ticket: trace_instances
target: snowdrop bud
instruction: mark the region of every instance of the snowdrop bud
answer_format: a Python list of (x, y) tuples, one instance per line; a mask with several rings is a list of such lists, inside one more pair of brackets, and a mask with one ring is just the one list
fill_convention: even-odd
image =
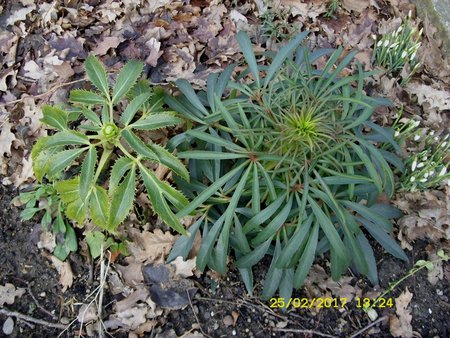
[(382, 41), (380, 41), (377, 43), (377, 47), (381, 47), (382, 43)]
[(388, 47), (389, 43), (388, 39), (387, 41), (386, 39), (384, 42), (384, 47)]
[(408, 15), (408, 19), (411, 19), (412, 17), (412, 12), (413, 11), (409, 10)]
[(428, 156), (425, 155), (422, 160), (425, 161), (428, 159)]
[(415, 177), (411, 177), (410, 180), (410, 182), (414, 182), (415, 181)]
[(421, 28), (418, 33), (419, 36), (421, 36), (423, 32), (423, 28)]
[(429, 174), (427, 173), (425, 173), (424, 176), (424, 178), (428, 178)]
[(424, 167), (425, 163), (424, 165), (424, 162), (421, 162), (417, 164), (417, 168), (421, 168)]
[(401, 25), (399, 28), (398, 26), (397, 33), (400, 33), (402, 31), (403, 27)]
[(419, 181), (423, 183), (427, 182), (427, 180), (428, 179), (424, 178)]
[(411, 171), (415, 171), (415, 170), (417, 166), (417, 162), (418, 161), (414, 160), (411, 166)]
[(415, 59), (416, 55), (416, 52), (414, 52), (410, 57), (410, 59), (411, 61)]
[(394, 137), (398, 137), (400, 134), (400, 132), (399, 131), (395, 131), (394, 136)]
[(441, 146), (443, 148), (447, 145), (447, 141), (446, 141), (442, 143)]
[(414, 137), (414, 141), (416, 141), (420, 140), (420, 135), (415, 135)]
[(435, 132), (433, 129), (432, 131), (430, 131), (429, 135), (432, 136), (434, 136)]
[(377, 36), (374, 34), (371, 35), (371, 36), (373, 40), (377, 40)]
[(401, 55), (402, 58), (406, 58), (407, 56), (407, 52), (405, 51), (403, 51)]
[(444, 166), (439, 173), (438, 176), (444, 176), (446, 174), (447, 170), (446, 166), (445, 168)]
[(432, 139), (434, 139), (434, 141), (438, 141), (438, 137), (436, 136)]
[(428, 174), (430, 176), (432, 176), (434, 173), (434, 171), (429, 171)]
[(443, 140), (447, 140), (448, 139), (450, 134), (447, 134), (444, 138)]
[(414, 127), (418, 127), (420, 125), (420, 121), (414, 121), (413, 124)]
[(450, 186), (450, 179), (447, 180), (447, 185)]

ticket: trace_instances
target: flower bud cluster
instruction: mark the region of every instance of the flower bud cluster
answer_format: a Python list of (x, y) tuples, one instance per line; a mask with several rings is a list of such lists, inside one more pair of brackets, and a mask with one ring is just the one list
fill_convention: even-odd
[(410, 16), (408, 16), (406, 20), (395, 31), (385, 34), (379, 39), (374, 35), (371, 36), (375, 41), (375, 45), (372, 60), (382, 67), (386, 69), (388, 73), (397, 76), (407, 64), (409, 64), (410, 70), (408, 75), (402, 80), (402, 84), (406, 84), (414, 73), (419, 69), (420, 63), (417, 58), (417, 52), (421, 45), (420, 39), (423, 31), (423, 29), (418, 30), (414, 27)]

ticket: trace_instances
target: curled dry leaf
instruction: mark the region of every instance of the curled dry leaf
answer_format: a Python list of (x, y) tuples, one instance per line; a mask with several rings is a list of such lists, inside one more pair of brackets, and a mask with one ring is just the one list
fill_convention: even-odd
[(70, 265), (68, 261), (63, 262), (54, 256), (52, 255), (50, 258), (53, 264), (57, 270), (60, 276), (60, 283), (62, 286), (62, 292), (64, 292), (73, 285), (73, 273)]
[(175, 274), (180, 277), (184, 278), (188, 277), (193, 276), (196, 265), (196, 258), (190, 259), (184, 261), (182, 256), (180, 256), (170, 263), (170, 264), (174, 266), (175, 270)]
[(127, 248), (135, 262), (153, 262), (164, 258), (168, 254), (176, 239), (176, 236), (172, 235), (169, 231), (165, 232), (159, 229), (156, 229), (152, 232), (145, 231), (141, 232), (139, 230), (131, 228), (128, 233), (132, 242), (127, 242)]
[(424, 107), (425, 111), (429, 111), (431, 109), (436, 109), (441, 111), (450, 109), (450, 95), (449, 91), (436, 89), (431, 86), (427, 85), (417, 82), (411, 82), (406, 86), (406, 90), (411, 94), (416, 95), (418, 100), (418, 103)]
[(0, 285), (0, 307), (3, 307), (4, 304), (8, 304), (10, 305), (14, 303), (15, 297), (20, 297), (24, 294), (26, 290), (23, 288), (16, 288), (13, 284), (7, 283), (3, 286)]
[(370, 4), (368, 0), (343, 0), (342, 3), (342, 7), (348, 11), (353, 11), (358, 13), (362, 13), (365, 9), (369, 7)]
[(409, 304), (412, 298), (413, 294), (409, 292), (407, 288), (398, 298), (395, 298), (396, 311), (396, 315), (391, 316), (389, 321), (390, 329), (390, 333), (395, 337), (399, 337), (408, 338), (414, 336), (411, 321), (412, 320), (411, 309), (409, 308)]

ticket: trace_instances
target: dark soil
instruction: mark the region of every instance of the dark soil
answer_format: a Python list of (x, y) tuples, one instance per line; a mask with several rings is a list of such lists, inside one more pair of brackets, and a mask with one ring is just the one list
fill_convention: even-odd
[[(356, 307), (356, 302), (349, 302), (345, 309), (323, 309), (315, 313), (307, 309), (291, 309), (286, 312), (268, 307), (270, 303), (246, 296), (245, 288), (235, 269), (231, 268), (229, 274), (216, 285), (207, 273), (196, 281), (199, 291), (192, 301), (192, 305), (182, 310), (166, 312), (150, 337), (178, 337), (190, 332), (203, 330), (204, 334), (213, 337), (305, 337), (316, 336), (320, 333), (341, 337), (348, 337), (371, 323), (364, 311)], [(18, 208), (11, 205), (11, 200), (17, 192), (0, 185), (1, 226), (0, 231), (0, 286), (10, 282), (17, 287), (28, 288), (27, 292), (10, 305), (5, 305), (4, 309), (17, 312), (50, 322), (66, 322), (76, 317), (78, 310), (77, 302), (82, 302), (96, 284), (89, 282), (89, 265), (76, 254), (70, 257), (75, 277), (74, 286), (62, 294), (58, 274), (50, 262), (36, 246), (38, 235), (39, 225), (20, 221)], [(449, 317), (449, 282), (445, 278), (433, 286), (428, 282), (425, 270), (422, 271), (402, 283), (388, 297), (396, 297), (407, 288), (414, 295), (411, 303), (413, 329), (422, 337), (448, 337), (450, 332)], [(381, 254), (382, 250), (377, 250), (379, 254), (379, 273), (381, 290), (385, 290), (390, 282), (396, 281), (404, 275), (411, 265)], [(13, 318), (15, 322), (14, 333), (8, 337), (56, 337), (62, 331), (42, 325), (34, 325)], [(390, 337), (388, 322), (383, 320), (361, 334), (362, 337)], [(415, 245), (411, 262), (424, 258), (424, 250), (426, 243), (420, 242)], [(356, 286), (365, 292), (372, 288), (365, 279), (357, 279)], [(256, 296), (260, 288), (262, 281), (262, 269), (255, 271)], [(395, 308), (378, 310), (379, 317), (395, 314)], [(63, 336), (72, 337), (77, 335), (76, 328), (71, 331), (64, 333)], [(299, 290), (293, 297), (307, 297), (303, 290)], [(128, 333), (112, 333), (113, 337), (127, 337)], [(316, 331), (316, 334), (306, 334), (307, 330)], [(109, 304), (105, 310), (106, 316), (111, 308)], [(7, 317), (0, 314), (2, 324)], [(234, 314), (235, 322), (231, 321)]]

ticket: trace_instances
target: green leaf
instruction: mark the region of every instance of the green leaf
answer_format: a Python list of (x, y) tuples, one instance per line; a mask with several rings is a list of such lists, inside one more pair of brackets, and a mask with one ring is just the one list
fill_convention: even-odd
[(371, 160), (364, 152), (361, 147), (351, 142), (350, 141), (350, 145), (353, 149), (359, 158), (363, 161), (364, 165), (378, 190), (380, 194), (383, 190), (381, 179), (376, 169)]
[(44, 139), (42, 146), (44, 148), (48, 148), (57, 146), (80, 145), (90, 145), (89, 139), (84, 135), (80, 133), (73, 131), (62, 131), (55, 134)]
[(259, 71), (255, 56), (253, 51), (253, 47), (247, 33), (243, 31), (241, 31), (235, 36), (240, 46), (242, 52), (251, 72), (258, 87), (260, 87)]
[(188, 151), (180, 152), (177, 156), (180, 158), (186, 159), (205, 160), (225, 160), (229, 159), (248, 158), (248, 154), (230, 153), (225, 153), (213, 151), (193, 150), (192, 151)]
[(101, 256), (102, 250), (106, 249), (104, 247), (105, 238), (104, 234), (98, 231), (89, 231), (86, 235), (86, 241), (89, 247), (92, 259), (95, 259)]
[(95, 166), (97, 158), (97, 152), (94, 146), (91, 146), (82, 164), (81, 170), (80, 181), (80, 198), (84, 201), (87, 197), (90, 189), (95, 182), (93, 182)]
[(133, 166), (123, 181), (118, 187), (113, 196), (110, 207), (110, 211), (108, 221), (108, 230), (114, 231), (125, 219), (128, 215), (133, 205), (135, 193), (136, 185), (136, 178), (135, 167)]
[(261, 243), (267, 239), (272, 238), (283, 225), (292, 210), (293, 196), (291, 196), (283, 208), (273, 219), (269, 224), (265, 226), (263, 230), (259, 232), (257, 236), (251, 240), (252, 245), (257, 245)]
[(151, 94), (149, 93), (143, 93), (133, 99), (127, 106), (124, 112), (121, 114), (120, 121), (126, 126), (131, 122), (137, 112), (145, 102), (149, 99)]
[(107, 193), (105, 189), (97, 185), (95, 185), (90, 197), (89, 210), (91, 219), (94, 224), (104, 229), (108, 229), (108, 216), (110, 212), (109, 209), (110, 201)]
[(113, 166), (112, 167), (110, 176), (109, 187), (109, 195), (112, 196), (114, 195), (117, 188), (121, 180), (127, 171), (130, 170), (133, 164), (133, 160), (127, 157), (122, 157), (118, 159), (117, 159)]
[(157, 155), (146, 145), (132, 132), (130, 130), (124, 129), (120, 132), (123, 137), (134, 151), (139, 155), (145, 158), (147, 158), (151, 160), (159, 161), (159, 159)]
[(75, 221), (81, 226), (82, 226), (86, 217), (87, 211), (87, 205), (78, 198), (79, 199), (75, 200), (67, 205), (65, 213), (68, 218)]
[(266, 221), (279, 210), (280, 207), (286, 199), (286, 195), (280, 195), (279, 197), (268, 206), (259, 213), (251, 218), (248, 222), (244, 225), (243, 230), (245, 234), (249, 233), (262, 224)]
[(264, 87), (266, 87), (272, 79), (276, 72), (280, 71), (283, 63), (288, 57), (292, 55), (294, 51), (300, 44), (303, 39), (308, 35), (309, 31), (304, 31), (299, 34), (294, 38), (289, 41), (287, 45), (283, 46), (276, 54), (275, 58), (272, 61), (267, 71), (264, 82)]
[(177, 216), (181, 218), (189, 214), (193, 211), (205, 201), (214, 194), (237, 173), (250, 163), (246, 161), (227, 173), (214, 183), (203, 191), (187, 206), (182, 210), (178, 212)]
[(189, 181), (189, 173), (183, 163), (176, 157), (164, 148), (161, 146), (153, 143), (148, 145), (148, 146), (156, 155), (159, 159), (160, 163), (169, 168), (175, 173), (184, 179), (184, 180)]
[(107, 75), (104, 66), (93, 54), (89, 55), (84, 64), (85, 69), (89, 79), (100, 91), (109, 101), (109, 89)]
[(61, 181), (59, 181), (55, 183), (55, 188), (59, 195), (62, 201), (67, 204), (78, 199), (80, 199), (79, 188), (79, 177), (77, 177), (72, 179)]
[(170, 227), (183, 235), (187, 233), (185, 228), (181, 224), (180, 222), (171, 210), (164, 197), (164, 191), (162, 190), (160, 185), (161, 181), (151, 172), (146, 168), (143, 165), (139, 164), (140, 171), (150, 200), (152, 202), (152, 206), (157, 215)]
[(346, 248), (339, 235), (335, 227), (328, 216), (325, 214), (314, 199), (308, 196), (309, 205), (312, 209), (315, 216), (330, 244), (334, 249), (339, 258), (344, 261), (348, 261), (348, 254)]
[(320, 223), (316, 222), (312, 230), (307, 243), (300, 259), (296, 270), (294, 276), (294, 286), (297, 288), (301, 287), (310, 270), (315, 257), (315, 253), (317, 246), (318, 240), (319, 224)]
[(100, 127), (102, 124), (102, 123), (99, 117), (96, 113), (89, 109), (85, 107), (81, 107), (82, 114), (96, 125)]
[(91, 91), (79, 89), (75, 89), (70, 92), (70, 101), (76, 103), (81, 103), (89, 105), (100, 104), (105, 104), (106, 102), (104, 98), (96, 93)]
[(187, 80), (183, 79), (180, 79), (175, 82), (178, 88), (186, 97), (189, 101), (195, 108), (199, 110), (199, 112), (206, 116), (209, 114), (208, 112), (196, 94), (192, 87)]
[(154, 130), (174, 126), (183, 123), (183, 120), (171, 114), (167, 113), (161, 113), (152, 115), (140, 119), (132, 124), (131, 123), (131, 128), (142, 130)]
[(116, 80), (115, 84), (113, 88), (112, 101), (113, 104), (118, 102), (122, 97), (128, 93), (130, 89), (134, 86), (140, 75), (144, 67), (144, 63), (142, 62), (132, 60), (128, 62), (121, 70)]
[(281, 249), (281, 245), (279, 239), (277, 238), (275, 249), (272, 260), (264, 280), (263, 288), (262, 299), (267, 300), (273, 296), (278, 288), (280, 284), (283, 274), (284, 270), (277, 268), (275, 263), (280, 255)]
[(46, 124), (59, 130), (63, 130), (67, 128), (68, 117), (67, 113), (63, 110), (56, 107), (45, 105), (43, 105), (42, 108), (43, 118), (39, 121)]
[(33, 149), (32, 156), (32, 164), (34, 173), (36, 178), (38, 182), (42, 182), (43, 177), (45, 176), (48, 170), (48, 165), (49, 161), (52, 157), (52, 156), (61, 151), (61, 147), (45, 148), (37, 152), (37, 146), (40, 140), (38, 141)]
[(206, 236), (203, 240), (199, 251), (197, 256), (196, 263), (197, 267), (200, 271), (204, 270), (207, 263), (210, 258), (212, 250), (213, 250), (213, 246), (217, 238), (218, 234), (221, 229), (223, 225), (225, 215), (223, 215), (217, 219), (212, 227)]
[(42, 209), (33, 207), (31, 208), (27, 208), (23, 210), (20, 214), (20, 217), (25, 221), (30, 220), (35, 214), (41, 210)]
[(67, 226), (64, 238), (64, 243), (68, 250), (72, 252), (76, 252), (78, 248), (78, 245), (76, 235), (74, 230), (71, 226)]
[(350, 201), (340, 200), (341, 203), (349, 208), (354, 211), (355, 211), (363, 217), (385, 229), (385, 231), (392, 231), (393, 225), (389, 220), (373, 210), (361, 204)]
[(204, 221), (205, 216), (201, 217), (193, 224), (187, 229), (189, 236), (180, 236), (177, 240), (172, 248), (168, 257), (166, 261), (170, 262), (180, 256), (185, 260), (186, 260), (193, 246), (196, 235), (203, 221)]
[(368, 271), (367, 275), (369, 279), (373, 285), (377, 285), (379, 283), (378, 278), (378, 274), (376, 261), (373, 250), (369, 242), (362, 232), (361, 232), (357, 238), (362, 249), (363, 254), (365, 260), (368, 267)]
[(74, 160), (80, 156), (83, 152), (87, 150), (87, 148), (80, 148), (78, 149), (74, 149), (64, 150), (55, 154), (49, 159), (48, 164), (48, 176), (53, 177), (69, 166)]
[(264, 256), (268, 250), (272, 241), (272, 238), (269, 238), (269, 239), (262, 243), (252, 251), (249, 253), (240, 258), (236, 261), (236, 266), (239, 268), (249, 268), (251, 267), (260, 261)]

